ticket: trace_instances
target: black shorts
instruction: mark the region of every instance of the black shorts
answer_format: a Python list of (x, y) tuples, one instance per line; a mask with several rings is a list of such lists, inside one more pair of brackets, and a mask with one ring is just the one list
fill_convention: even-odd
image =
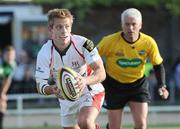
[(150, 100), (149, 86), (148, 81), (146, 78), (147, 77), (144, 77), (132, 83), (121, 83), (115, 80), (109, 76), (107, 75), (106, 79), (103, 83), (103, 84), (105, 88), (105, 103), (104, 107), (108, 109), (120, 109), (124, 108), (124, 107), (129, 101), (142, 102), (149, 102)]

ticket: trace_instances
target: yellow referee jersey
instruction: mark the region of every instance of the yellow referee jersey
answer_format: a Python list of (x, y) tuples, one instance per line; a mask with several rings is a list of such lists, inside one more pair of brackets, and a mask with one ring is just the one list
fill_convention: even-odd
[(116, 80), (117, 80), (122, 83), (131, 83), (144, 76), (145, 66), (146, 61), (149, 57), (151, 64), (156, 65), (161, 64), (163, 60), (161, 56), (160, 55), (157, 45), (154, 39), (151, 37), (143, 33), (140, 33), (140, 37), (137, 41), (132, 44), (131, 44), (124, 40), (122, 36), (122, 32), (118, 32), (107, 36), (102, 39), (98, 45), (99, 54), (103, 57), (105, 57), (106, 63), (106, 71), (110, 76)]

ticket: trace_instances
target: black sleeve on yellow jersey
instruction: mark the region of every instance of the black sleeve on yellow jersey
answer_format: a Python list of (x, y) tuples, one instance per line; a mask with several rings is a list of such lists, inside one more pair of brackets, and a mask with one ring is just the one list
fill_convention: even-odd
[(159, 87), (165, 86), (165, 82), (166, 84), (165, 79), (165, 71), (163, 63), (159, 64), (161, 65), (155, 65), (153, 66), (157, 80), (157, 82)]
[(95, 47), (94, 43), (90, 40), (86, 40), (83, 46), (83, 47), (89, 51), (90, 53)]

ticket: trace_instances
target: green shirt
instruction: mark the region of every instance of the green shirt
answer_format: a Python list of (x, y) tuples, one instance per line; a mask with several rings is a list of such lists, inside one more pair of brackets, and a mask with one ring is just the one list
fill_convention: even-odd
[(12, 76), (14, 72), (14, 66), (6, 63), (4, 61), (1, 65), (0, 63), (0, 80), (4, 79), (5, 78), (12, 77)]

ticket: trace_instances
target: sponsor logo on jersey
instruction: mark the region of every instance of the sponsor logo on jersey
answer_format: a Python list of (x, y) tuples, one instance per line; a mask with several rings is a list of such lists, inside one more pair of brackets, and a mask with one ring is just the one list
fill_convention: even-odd
[(122, 67), (124, 68), (129, 67), (138, 67), (142, 62), (142, 60), (135, 58), (137, 59), (130, 59), (132, 60), (126, 59), (121, 59), (117, 60), (117, 64)]
[(90, 52), (95, 48), (95, 47), (94, 43), (90, 40), (86, 40), (86, 41), (83, 46), (85, 48)]
[(44, 73), (44, 71), (40, 69), (42, 68), (40, 67), (39, 67), (35, 70), (38, 72)]
[(141, 56), (145, 54), (145, 50), (141, 50), (139, 53), (140, 57)]

